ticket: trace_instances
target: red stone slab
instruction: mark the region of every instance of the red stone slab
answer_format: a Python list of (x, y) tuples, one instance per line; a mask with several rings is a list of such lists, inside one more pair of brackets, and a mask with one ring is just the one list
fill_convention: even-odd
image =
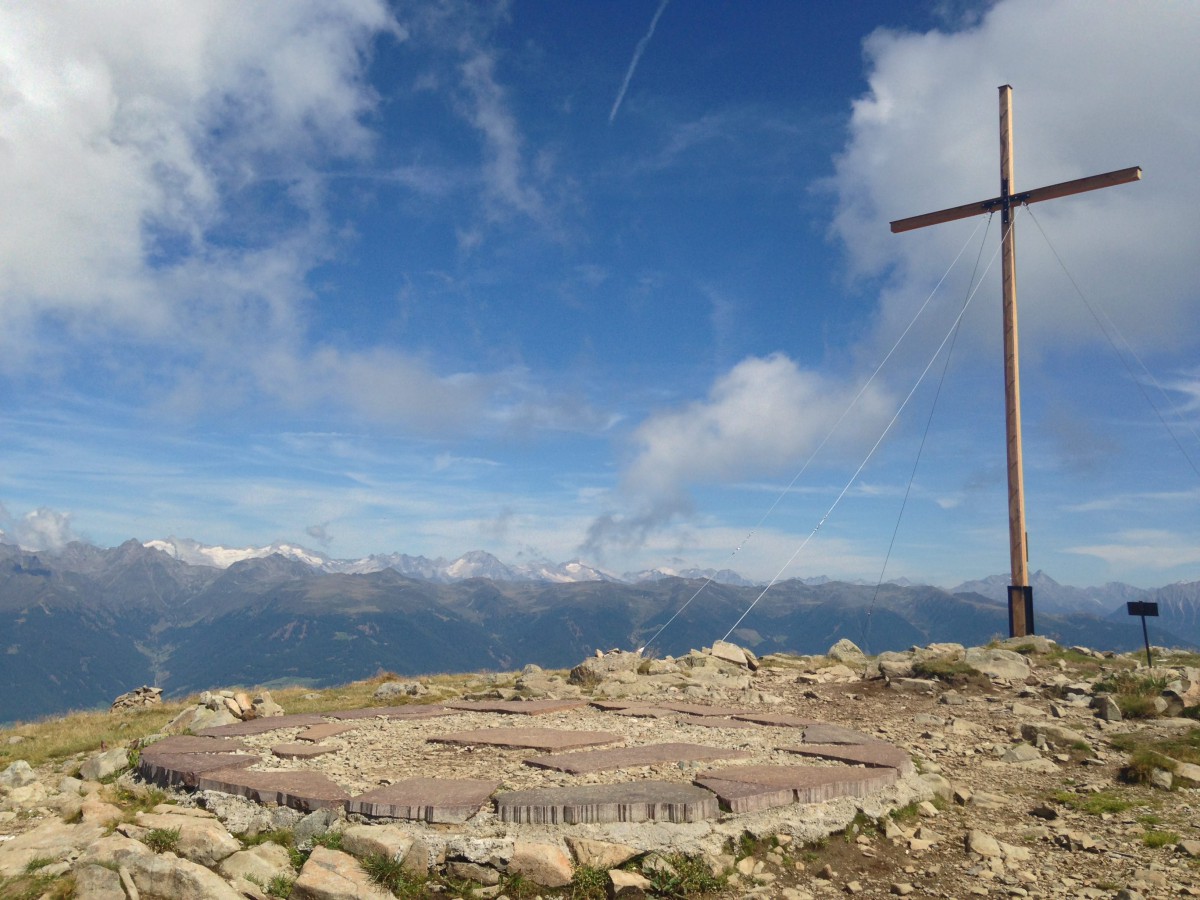
[(283, 759), (309, 759), (340, 751), (341, 747), (337, 745), (318, 745), (310, 743), (290, 743), (273, 746), (270, 750), (274, 756)]
[(561, 700), (547, 699), (545, 700), (517, 701), (455, 701), (444, 704), (447, 708), (462, 711), (472, 711), (522, 715), (539, 715), (579, 708), (588, 705), (587, 700)]
[(775, 786), (730, 781), (711, 777), (703, 777), (695, 782), (718, 795), (721, 808), (735, 814), (749, 813), (766, 809), (792, 805), (795, 801), (795, 791), (790, 788), (779, 788)]
[(547, 824), (569, 824), (654, 821), (679, 823), (700, 821), (717, 817), (720, 805), (714, 794), (697, 786), (658, 781), (638, 781), (629, 783), (536, 789), (506, 792), (497, 795), (495, 800), (498, 817), (504, 823)]
[(806, 726), (804, 732), (804, 742), (815, 744), (830, 744), (863, 745), (878, 743), (882, 743), (879, 739), (845, 727), (823, 723), (817, 723)]
[(147, 747), (140, 755), (137, 772), (145, 780), (164, 787), (179, 785), (195, 788), (206, 773), (219, 770), (226, 770), (254, 765), (260, 761), (259, 756), (230, 753), (174, 753)]
[(141, 752), (197, 753), (231, 753), (247, 749), (243, 742), (226, 738), (189, 735), (173, 735), (146, 745)]
[(488, 745), (502, 748), (523, 749), (536, 749), (550, 751), (575, 749), (619, 742), (623, 740), (620, 736), (600, 731), (575, 731), (562, 729), (517, 727), (481, 729), (427, 737), (428, 742), (467, 745)]
[(761, 729), (765, 726), (751, 722), (737, 719), (726, 719), (714, 717), (691, 717), (684, 723), (689, 726), (722, 729)]
[(323, 723), (324, 719), (318, 714), (296, 714), (280, 716), (258, 718), (200, 730), (197, 734), (204, 736), (245, 736), (256, 735), (279, 729), (295, 727), (304, 727)]
[(695, 778), (695, 783), (718, 791), (721, 786), (715, 782), (732, 782), (755, 785), (765, 788), (791, 789), (798, 803), (811, 803), (822, 802), (844, 796), (861, 797), (895, 783), (899, 775), (894, 768), (866, 768), (760, 765), (732, 767), (706, 772)]
[(750, 752), (736, 749), (718, 748), (686, 743), (665, 743), (536, 757), (524, 760), (526, 765), (576, 774), (584, 774), (608, 770), (647, 766), (658, 764), (723, 759), (744, 759), (754, 755)]
[(382, 817), (423, 821), (431, 823), (463, 823), (476, 814), (499, 785), (499, 781), (463, 779), (415, 778), (400, 781), (356, 796), (347, 801), (347, 811), (373, 817)]
[(894, 768), (902, 774), (914, 772), (914, 765), (908, 753), (895, 746), (882, 742), (858, 745), (838, 744), (806, 744), (779, 747), (783, 751), (805, 756), (821, 758), (853, 765), (858, 764), (873, 767), (883, 767)]
[(657, 704), (663, 708), (691, 716), (702, 717), (734, 717), (749, 714), (753, 711), (746, 708), (724, 707), (700, 704), (672, 703)]
[(605, 711), (613, 711), (627, 709), (647, 705), (639, 701), (621, 700), (592, 700), (589, 704), (593, 707)]
[(359, 728), (357, 724), (346, 722), (335, 722), (312, 726), (296, 736), (298, 741), (318, 742), (326, 739)]
[(321, 773), (309, 771), (258, 771), (226, 769), (206, 773), (198, 779), (197, 787), (202, 790), (213, 790), (245, 797), (260, 803), (272, 803), (308, 812), (319, 808), (341, 808), (350, 797), (346, 790)]
[(630, 707), (611, 711), (613, 715), (640, 718), (675, 718), (679, 715), (676, 711), (658, 707), (641, 706), (637, 707)]
[(777, 727), (803, 727), (820, 724), (817, 720), (785, 714), (773, 713), (743, 713), (734, 715), (733, 718), (762, 725)]
[(328, 717), (341, 721), (349, 721), (372, 718), (418, 719), (442, 717), (455, 714), (440, 704), (413, 704), (388, 707), (377, 707), (329, 713)]

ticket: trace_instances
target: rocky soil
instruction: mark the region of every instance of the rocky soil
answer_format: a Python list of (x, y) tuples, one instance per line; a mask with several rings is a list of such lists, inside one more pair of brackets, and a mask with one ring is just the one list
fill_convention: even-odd
[[(483, 813), (475, 832), (347, 819), (344, 813), (266, 808), (226, 795), (156, 794), (129, 774), (127, 746), (30, 767), (19, 761), (0, 771), (0, 897), (76, 897), (87, 900), (170, 897), (387, 897), (362, 869), (362, 859), (397, 859), (407, 867), (397, 883), (402, 896), (480, 897), (692, 895), (704, 886), (720, 897), (830, 898), (843, 896), (1109, 898), (1200, 896), (1199, 769), (1188, 760), (1200, 752), (1198, 721), (1185, 716), (1200, 703), (1200, 671), (1178, 654), (1150, 671), (1133, 659), (1024, 638), (985, 649), (939, 645), (869, 658), (842, 641), (826, 657), (754, 657), (726, 644), (676, 660), (642, 660), (631, 654), (601, 654), (566, 674), (530, 669), (513, 675), (463, 677), (454, 692), (484, 698), (582, 697), (736, 705), (844, 725), (909, 751), (919, 771), (886, 797), (791, 807), (725, 820), (707, 829), (659, 824), (601, 830), (501, 829)], [(429, 753), (420, 727), (366, 719), (360, 729), (333, 738), (345, 753), (275, 766), (321, 769), (354, 790), (410, 775), (499, 778), (514, 789), (534, 783), (521, 752), (448, 748)], [(700, 728), (683, 716), (635, 719), (587, 709), (520, 724), (589, 730), (620, 730), (627, 742), (680, 740), (746, 749), (776, 763), (779, 731)], [(427, 683), (381, 685), (379, 702), (431, 701)], [(442, 721), (463, 730), (484, 724), (483, 713), (463, 712)], [(688, 768), (668, 765), (642, 775), (687, 781)], [(290, 733), (244, 739), (265, 755)], [(1134, 743), (1157, 750), (1138, 754), (1133, 772), (1143, 783), (1125, 781)], [(377, 760), (380, 745), (391, 748), (386, 765)]]

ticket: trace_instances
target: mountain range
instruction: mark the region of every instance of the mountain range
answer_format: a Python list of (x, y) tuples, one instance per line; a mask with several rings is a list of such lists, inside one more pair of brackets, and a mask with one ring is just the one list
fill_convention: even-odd
[[(233, 552), (177, 540), (143, 543), (132, 540), (112, 549), (74, 542), (57, 551), (36, 553), (0, 543), (0, 715), (0, 723), (107, 705), (118, 694), (144, 684), (158, 685), (169, 697), (230, 685), (339, 684), (386, 670), (408, 675), (445, 671), (509, 670), (530, 663), (556, 668), (572, 666), (598, 648), (634, 649), (650, 643), (647, 653), (674, 656), (722, 637), (762, 592), (733, 573), (645, 573), (623, 580), (576, 563), (514, 570), (484, 552), (447, 562), (397, 554), (347, 562), (296, 548)], [(978, 645), (1007, 633), (1006, 579), (1000, 576), (949, 591), (925, 585), (858, 584), (822, 579), (784, 581), (771, 588), (729, 638), (759, 652), (819, 653), (844, 636), (873, 653), (943, 640)], [(1157, 600), (1163, 613), (1150, 632), (1155, 644), (1200, 645), (1200, 581), (1147, 591), (1119, 584), (1097, 589), (1067, 588), (1040, 573), (1035, 581), (1038, 632), (1065, 643), (1127, 650), (1141, 645), (1140, 623), (1124, 614), (1126, 599)]]

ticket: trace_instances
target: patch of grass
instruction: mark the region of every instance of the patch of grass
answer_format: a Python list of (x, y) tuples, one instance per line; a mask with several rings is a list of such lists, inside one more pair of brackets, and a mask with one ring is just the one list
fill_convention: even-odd
[(1067, 791), (1059, 791), (1053, 794), (1053, 799), (1062, 804), (1076, 810), (1097, 816), (1122, 812), (1136, 805), (1112, 791), (1103, 791), (1082, 795)]
[(1158, 676), (1138, 675), (1134, 672), (1120, 671), (1111, 674), (1096, 684), (1095, 691), (1110, 693), (1120, 709), (1123, 716), (1130, 719), (1151, 718), (1157, 715), (1154, 703), (1168, 683), (1165, 677)]
[(955, 687), (966, 687), (989, 688), (992, 684), (988, 677), (962, 660), (951, 657), (932, 657), (913, 661), (913, 672), (916, 677), (943, 681)]
[(372, 853), (360, 860), (361, 866), (373, 883), (377, 884), (400, 898), (415, 898), (423, 896), (427, 879), (422, 877), (417, 877), (405, 870), (402, 861), (386, 854)]
[(178, 846), (181, 833), (180, 827), (174, 828), (158, 828), (150, 830), (146, 835), (143, 841), (150, 849), (157, 853), (175, 850)]
[(1132, 784), (1148, 784), (1155, 769), (1161, 769), (1171, 772), (1177, 767), (1176, 761), (1150, 749), (1143, 748), (1133, 751), (1127, 764), (1120, 770), (1119, 775), (1123, 781)]
[(510, 874), (502, 877), (500, 887), (503, 895), (518, 900), (527, 900), (541, 895), (542, 891), (536, 884), (519, 874)]
[(871, 837), (878, 835), (879, 831), (878, 822), (859, 810), (852, 821), (846, 827), (843, 832), (844, 839), (848, 842), (854, 841), (860, 835)]
[(243, 847), (247, 849), (269, 842), (274, 843), (286, 848), (294, 846), (294, 832), (290, 829), (285, 828), (276, 830), (261, 831), (253, 835), (243, 834), (237, 836)]
[(1177, 844), (1181, 838), (1176, 832), (1157, 830), (1148, 830), (1143, 834), (1142, 839), (1143, 844), (1150, 848), (1160, 848), (1165, 846)]
[(910, 823), (919, 819), (919, 804), (916, 802), (911, 802), (904, 806), (893, 810), (889, 813), (890, 817), (897, 823)]
[(73, 712), (35, 722), (16, 724), (0, 731), (0, 743), (4, 743), (10, 735), (18, 734), (26, 739), (10, 748), (15, 752), (14, 757), (26, 760), (32, 766), (36, 767), (50, 761), (61, 761), (77, 754), (98, 751), (103, 744), (110, 748), (124, 746), (132, 735), (143, 735), (158, 731), (186, 706), (181, 702), (171, 702), (159, 705), (115, 712), (97, 710)]
[(714, 876), (702, 857), (679, 854), (669, 854), (662, 858), (669, 864), (649, 875), (654, 893), (667, 897), (686, 898), (716, 892), (723, 888), (727, 880), (725, 876)]
[(1163, 823), (1162, 818), (1154, 814), (1145, 814), (1136, 818), (1138, 823), (1148, 827), (1149, 826), (1159, 825)]
[(281, 898), (287, 898), (291, 895), (296, 879), (286, 875), (279, 874), (272, 877), (265, 887), (265, 892), (270, 896)]
[(75, 884), (73, 876), (69, 875), (57, 879), (40, 872), (24, 874), (9, 878), (0, 877), (0, 896), (8, 900), (69, 900), (75, 896)]
[(586, 865), (580, 865), (575, 868), (572, 881), (567, 896), (573, 900), (604, 900), (607, 896), (609, 879), (606, 870)]
[(343, 833), (338, 830), (331, 830), (312, 835), (312, 841), (313, 846), (320, 846), (330, 850), (335, 850), (340, 851), (342, 847)]
[(131, 788), (123, 785), (118, 785), (109, 789), (106, 796), (123, 811), (123, 822), (133, 822), (138, 812), (150, 812), (158, 805), (168, 803), (174, 803), (174, 798), (162, 790), (152, 786)]
[(33, 874), (37, 872), (41, 869), (54, 863), (56, 860), (50, 857), (34, 857), (27, 862), (24, 868), (24, 874)]
[(1115, 735), (1110, 739), (1113, 746), (1128, 752), (1135, 752), (1139, 750), (1151, 750), (1181, 762), (1200, 764), (1200, 728), (1193, 728), (1185, 732), (1157, 739), (1138, 733)]

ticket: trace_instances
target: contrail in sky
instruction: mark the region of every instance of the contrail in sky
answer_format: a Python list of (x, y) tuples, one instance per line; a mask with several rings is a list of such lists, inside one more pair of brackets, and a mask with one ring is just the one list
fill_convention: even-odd
[(670, 0), (661, 0), (647, 32), (637, 44), (632, 58), (610, 113), (609, 120), (611, 126), (619, 109), (638, 63), (649, 41), (653, 35), (657, 24)]

